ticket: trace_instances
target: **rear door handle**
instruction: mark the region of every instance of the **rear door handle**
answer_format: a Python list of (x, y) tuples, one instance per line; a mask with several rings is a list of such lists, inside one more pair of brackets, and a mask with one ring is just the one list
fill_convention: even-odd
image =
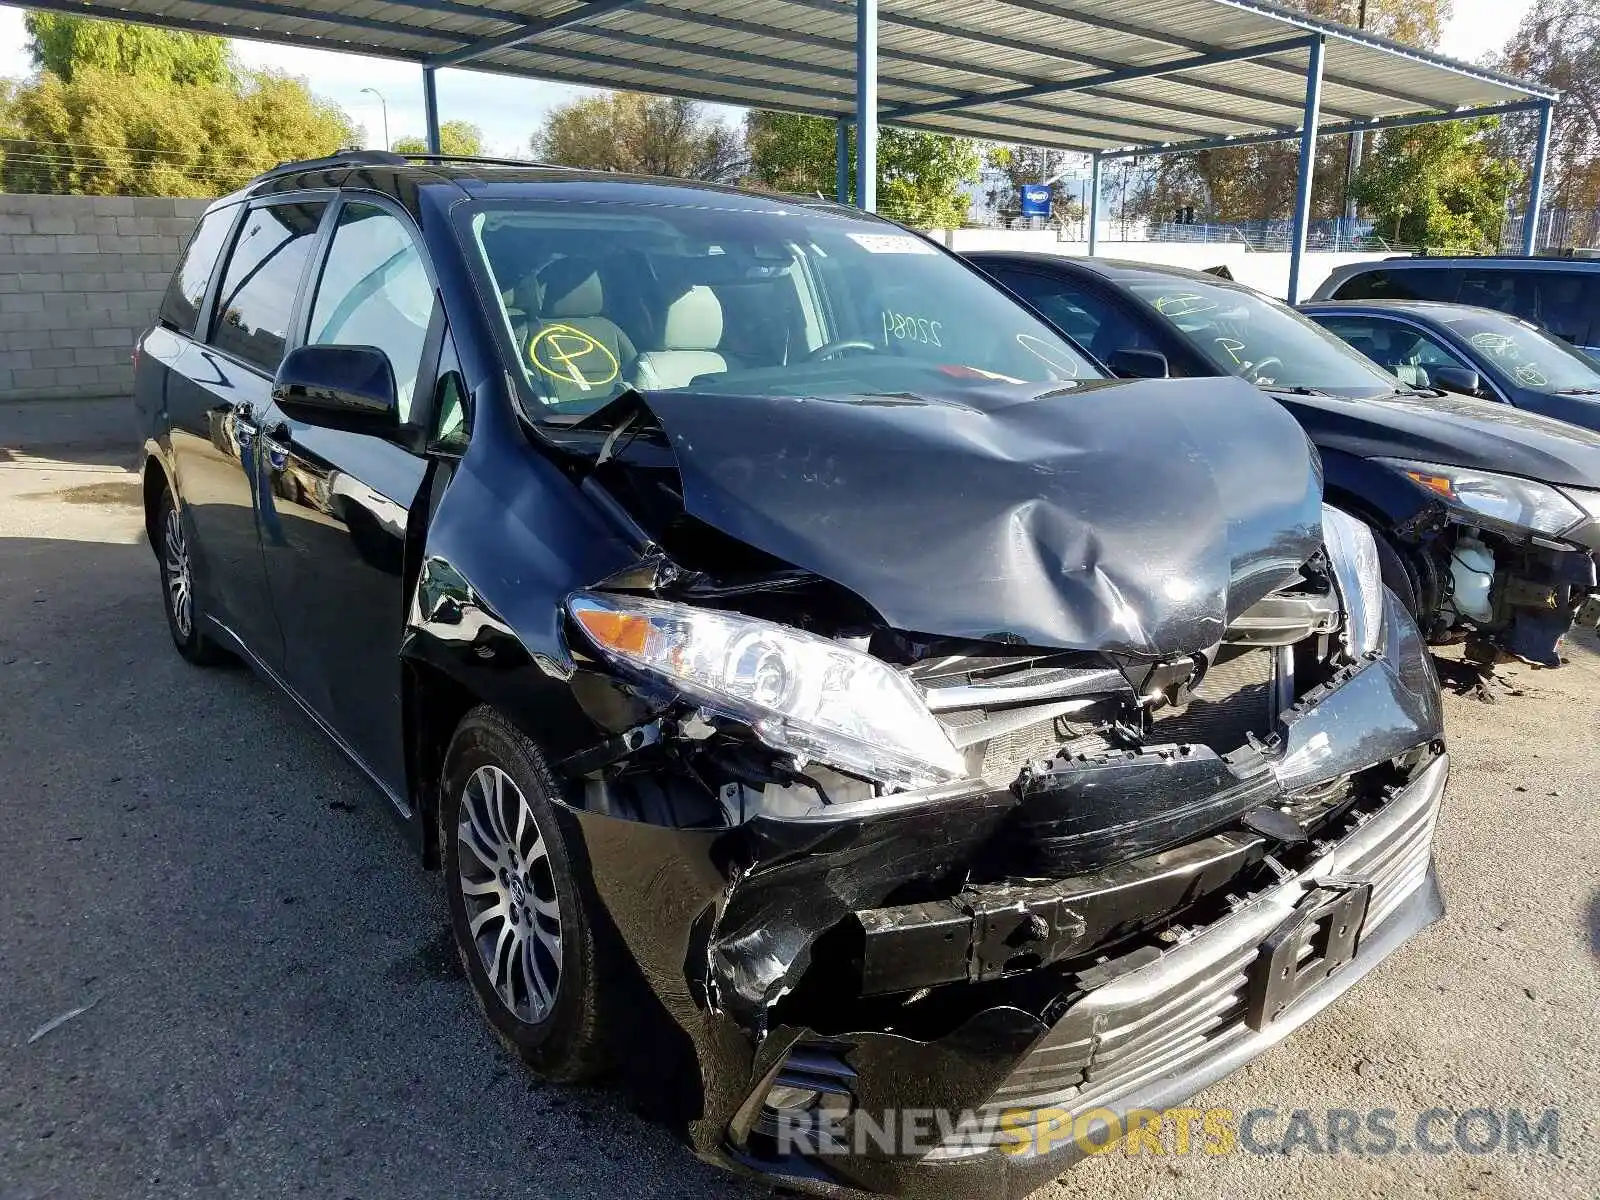
[(280, 419), (263, 428), (262, 432), (265, 437), (278, 442), (286, 443), (290, 441), (292, 436), (292, 427), (284, 420)]

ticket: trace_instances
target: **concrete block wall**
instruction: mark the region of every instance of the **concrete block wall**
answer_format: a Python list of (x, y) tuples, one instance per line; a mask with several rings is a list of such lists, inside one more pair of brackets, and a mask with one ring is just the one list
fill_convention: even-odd
[(118, 396), (129, 394), (132, 381), (131, 352), (138, 334), (151, 324), (184, 243), (208, 201), (183, 199), (0, 194), (0, 400)]

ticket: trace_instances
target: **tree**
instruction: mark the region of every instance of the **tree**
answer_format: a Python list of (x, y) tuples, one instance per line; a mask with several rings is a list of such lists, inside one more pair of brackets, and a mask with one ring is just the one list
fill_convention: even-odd
[[(441, 152), (446, 155), (469, 157), (479, 156), (484, 153), (481, 127), (463, 120), (452, 120), (441, 123), (439, 131)], [(428, 154), (426, 139), (415, 136), (403, 136), (394, 142), (392, 148), (397, 154)]]
[(10, 107), (18, 135), (7, 141), (2, 180), (7, 191), (133, 195), (212, 196), (231, 190), (280, 161), (332, 153), (357, 141), (355, 130), (340, 109), (313, 98), (303, 81), (272, 72), (242, 72), (228, 85), (209, 83), (186, 85), (141, 79), (138, 86), (128, 86), (129, 77), (79, 65), (69, 83), (49, 71), (19, 89)]
[(29, 11), (24, 18), (30, 56), (35, 66), (71, 83), (76, 68), (87, 67), (112, 73), (181, 84), (226, 83), (232, 74), (227, 41), (219, 37), (41, 11)]
[(1352, 192), (1376, 220), (1380, 231), (1403, 243), (1437, 249), (1487, 250), (1496, 247), (1510, 189), (1520, 181), (1521, 169), (1497, 154), (1491, 135), (1498, 121), (1493, 118), (1432, 124), (1385, 132), (1356, 182)]
[[(1509, 73), (1534, 80), (1562, 93), (1555, 115), (1550, 162), (1552, 185), (1546, 195), (1554, 208), (1592, 207), (1600, 202), (1600, 8), (1591, 0), (1536, 0), (1496, 64)], [(1537, 124), (1530, 118), (1505, 122), (1505, 149), (1525, 161), (1530, 158)]]
[[(982, 157), (971, 140), (889, 127), (880, 129), (878, 149), (878, 208), (886, 216), (925, 228), (948, 227), (963, 223), (972, 202), (962, 186), (977, 182)], [(750, 154), (749, 181), (777, 191), (832, 196), (836, 185), (836, 123), (831, 119), (753, 109), (747, 117), (745, 135)], [(851, 129), (849, 188), (854, 189), (854, 133)]]
[(745, 158), (738, 132), (705, 113), (704, 107), (689, 100), (653, 97), (627, 91), (614, 91), (574, 100), (551, 111), (544, 126), (530, 137), (530, 147), (536, 159), (575, 167), (726, 182), (735, 179), (744, 170)]
[(359, 141), (358, 131), (338, 107), (314, 98), (303, 80), (271, 71), (239, 71), (229, 58), (224, 41), (103, 22), (29, 14), (30, 52), (41, 70), (12, 90), (0, 127), (4, 153), (0, 182), (8, 191), (138, 195), (210, 196), (231, 190), (280, 161), (330, 154)]
[[(1287, 142), (1166, 156), (1157, 160), (1136, 206), (1141, 215), (1157, 220), (1170, 220), (1178, 209), (1193, 206), (1199, 220), (1221, 222), (1287, 218), (1292, 210), (1298, 176), (1299, 144)], [(1423, 48), (1436, 47), (1451, 8), (1451, 0), (1283, 0), (1283, 6), (1320, 18), (1354, 26), (1361, 22), (1367, 32)], [(1313, 179), (1312, 216), (1335, 217), (1343, 211), (1349, 137), (1319, 140)]]

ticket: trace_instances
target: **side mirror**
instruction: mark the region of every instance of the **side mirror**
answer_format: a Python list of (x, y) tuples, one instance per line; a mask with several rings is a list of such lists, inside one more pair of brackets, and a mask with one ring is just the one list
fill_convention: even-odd
[(392, 367), (384, 351), (370, 346), (311, 345), (294, 348), (281, 363), (273, 381), (271, 397), (280, 410), (293, 419), (315, 426), (390, 438), (399, 431), (397, 388)]
[(1160, 352), (1125, 348), (1111, 352), (1105, 363), (1117, 377), (1124, 378), (1160, 379), (1170, 377), (1170, 368), (1166, 356)]
[(1428, 378), (1431, 385), (1443, 391), (1471, 396), (1478, 396), (1481, 390), (1481, 380), (1477, 371), (1462, 367), (1444, 366), (1437, 366), (1428, 369)]

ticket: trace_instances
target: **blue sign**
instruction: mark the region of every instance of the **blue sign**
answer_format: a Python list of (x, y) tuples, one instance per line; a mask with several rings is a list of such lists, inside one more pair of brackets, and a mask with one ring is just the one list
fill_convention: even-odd
[(1048, 217), (1051, 212), (1052, 189), (1048, 185), (1040, 184), (1022, 185), (1021, 192), (1021, 215), (1025, 217)]

